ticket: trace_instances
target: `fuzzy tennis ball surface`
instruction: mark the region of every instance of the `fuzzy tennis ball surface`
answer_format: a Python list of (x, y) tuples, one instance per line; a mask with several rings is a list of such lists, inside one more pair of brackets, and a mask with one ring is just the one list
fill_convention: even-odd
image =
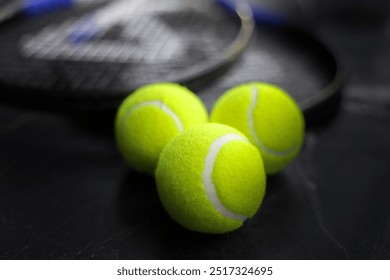
[(196, 124), (204, 123), (208, 121), (208, 114), (206, 109), (202, 102), (196, 95), (186, 88), (177, 84), (169, 83), (157, 83), (141, 87), (125, 99), (118, 110), (115, 122), (115, 132), (118, 147), (122, 155), (129, 165), (138, 171), (153, 174), (155, 170), (159, 156), (162, 150), (168, 142), (184, 130)]
[(158, 193), (163, 206), (171, 217), (185, 228), (198, 232), (209, 233), (225, 233), (236, 229), (242, 226), (244, 221), (254, 215), (259, 208), (265, 193), (266, 178), (262, 160), (258, 149), (242, 134), (235, 129), (225, 125), (209, 123), (192, 127), (181, 134), (168, 144), (161, 154), (156, 171), (156, 180)]
[(226, 92), (218, 99), (211, 112), (211, 121), (226, 124), (234, 127), (246, 135), (251, 142), (258, 147), (263, 158), (265, 169), (267, 174), (273, 174), (279, 172), (289, 164), (298, 154), (302, 146), (304, 139), (304, 118), (302, 112), (294, 100), (284, 91), (278, 87), (270, 84), (254, 82), (236, 86)]

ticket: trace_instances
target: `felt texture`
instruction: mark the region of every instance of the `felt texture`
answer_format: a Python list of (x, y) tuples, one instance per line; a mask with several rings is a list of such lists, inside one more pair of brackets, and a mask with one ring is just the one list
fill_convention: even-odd
[(242, 226), (244, 222), (225, 217), (217, 210), (207, 197), (202, 178), (205, 166), (205, 161), (212, 143), (221, 136), (229, 134), (237, 134), (243, 137), (243, 140), (233, 140), (225, 144), (219, 151), (216, 158), (212, 178), (219, 199), (226, 208), (235, 213), (251, 217), (256, 213), (259, 208), (265, 193), (265, 173), (259, 150), (246, 140), (245, 136), (233, 128), (225, 125), (209, 123), (192, 127), (181, 134), (168, 144), (161, 154), (156, 171), (156, 180), (158, 193), (163, 206), (171, 217), (185, 228), (198, 232), (209, 233), (225, 233), (236, 229)]
[[(165, 145), (181, 132), (181, 129), (171, 115), (167, 114), (166, 108), (176, 116), (181, 124), (183, 130), (197, 124), (208, 122), (208, 114), (206, 108), (196, 95), (186, 88), (176, 84), (168, 83), (162, 83), (143, 86), (127, 97), (123, 102), (118, 110), (115, 122), (115, 132), (118, 148), (126, 162), (137, 171), (150, 174), (154, 174), (158, 159), (161, 152)], [(153, 102), (160, 102), (159, 106), (153, 103)]]
[[(274, 174), (279, 172), (287, 166), (298, 154), (304, 142), (304, 132), (305, 128), (304, 119), (302, 112), (294, 100), (283, 90), (273, 85), (259, 82), (250, 83), (239, 85), (227, 91), (218, 99), (213, 108), (211, 114), (211, 121), (229, 125), (237, 129), (246, 135), (251, 142), (258, 147), (262, 156), (267, 174)], [(256, 99), (254, 99), (253, 93), (254, 87), (257, 94)], [(249, 118), (252, 118), (253, 126), (252, 130)], [(262, 147), (255, 138), (254, 133), (261, 143)]]

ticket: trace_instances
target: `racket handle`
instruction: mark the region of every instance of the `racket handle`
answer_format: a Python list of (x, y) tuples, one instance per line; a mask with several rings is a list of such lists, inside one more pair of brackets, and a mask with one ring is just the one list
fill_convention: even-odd
[[(247, 3), (252, 10), (254, 20), (258, 24), (270, 25), (275, 26), (282, 26), (287, 25), (287, 20), (280, 14), (263, 8), (248, 1), (247, 2)], [(244, 0), (216, 0), (218, 4), (219, 4), (229, 11), (234, 12), (235, 12), (238, 4)]]
[(62, 8), (66, 8), (72, 6), (74, 1), (72, 0), (22, 0), (22, 13), (28, 16), (37, 16), (54, 10)]

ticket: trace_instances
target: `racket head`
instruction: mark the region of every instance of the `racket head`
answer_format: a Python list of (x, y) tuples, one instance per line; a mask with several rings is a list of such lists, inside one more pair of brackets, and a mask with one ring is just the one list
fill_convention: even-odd
[(0, 35), (2, 39), (0, 43), (0, 77), (1, 99), (36, 108), (59, 110), (65, 109), (98, 110), (113, 108), (126, 96), (138, 87), (148, 83), (169, 81), (182, 83), (189, 86), (195, 81), (203, 83), (213, 79), (225, 70), (244, 50), (250, 39), (253, 29), (253, 23), (250, 13), (230, 14), (212, 1), (170, 0), (164, 1), (149, 0), (145, 1), (117, 1), (121, 3), (126, 2), (130, 15), (118, 19), (96, 37), (84, 42), (79, 43), (69, 40), (69, 34), (78, 27), (81, 21), (87, 17), (109, 9), (112, 1), (92, 3), (88, 5), (77, 6), (73, 9), (58, 11), (33, 19), (18, 19), (0, 27)]

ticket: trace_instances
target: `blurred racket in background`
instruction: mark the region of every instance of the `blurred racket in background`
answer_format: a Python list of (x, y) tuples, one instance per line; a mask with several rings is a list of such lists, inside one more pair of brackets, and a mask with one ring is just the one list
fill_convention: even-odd
[(241, 5), (234, 9), (234, 15), (227, 12), (213, 1), (169, 0), (136, 0), (106, 1), (72, 1), (72, 8), (56, 10), (39, 17), (25, 18), (18, 17), (13, 20), (9, 20), (0, 26), (0, 77), (1, 99), (28, 105), (37, 108), (98, 110), (115, 107), (123, 98), (136, 88), (144, 84), (162, 81), (178, 82), (190, 86), (193, 82), (204, 83), (219, 75), (243, 52), (251, 37), (254, 25), (250, 10), (246, 5)]
[[(330, 113), (327, 105), (338, 99), (343, 79), (343, 69), (335, 55), (324, 43), (316, 38), (316, 32), (308, 19), (314, 12), (304, 13), (303, 0), (296, 2), (257, 0), (201, 0), (197, 1), (185, 0), (119, 0), (115, 1), (95, 0), (60, 1), (54, 6), (47, 3), (43, 7), (31, 9), (32, 0), (23, 8), (30, 17), (19, 16), (0, 25), (0, 100), (40, 109), (61, 110), (114, 110), (121, 100), (136, 88), (147, 83), (166, 81), (179, 82), (196, 91), (210, 108), (223, 91), (238, 84), (258, 80), (277, 84), (289, 92), (297, 101), (307, 116), (319, 113)], [(282, 14), (286, 4), (291, 14)], [(290, 8), (295, 2), (297, 9)], [(258, 24), (254, 31), (254, 20)], [(52, 11), (42, 15), (42, 11)]]

